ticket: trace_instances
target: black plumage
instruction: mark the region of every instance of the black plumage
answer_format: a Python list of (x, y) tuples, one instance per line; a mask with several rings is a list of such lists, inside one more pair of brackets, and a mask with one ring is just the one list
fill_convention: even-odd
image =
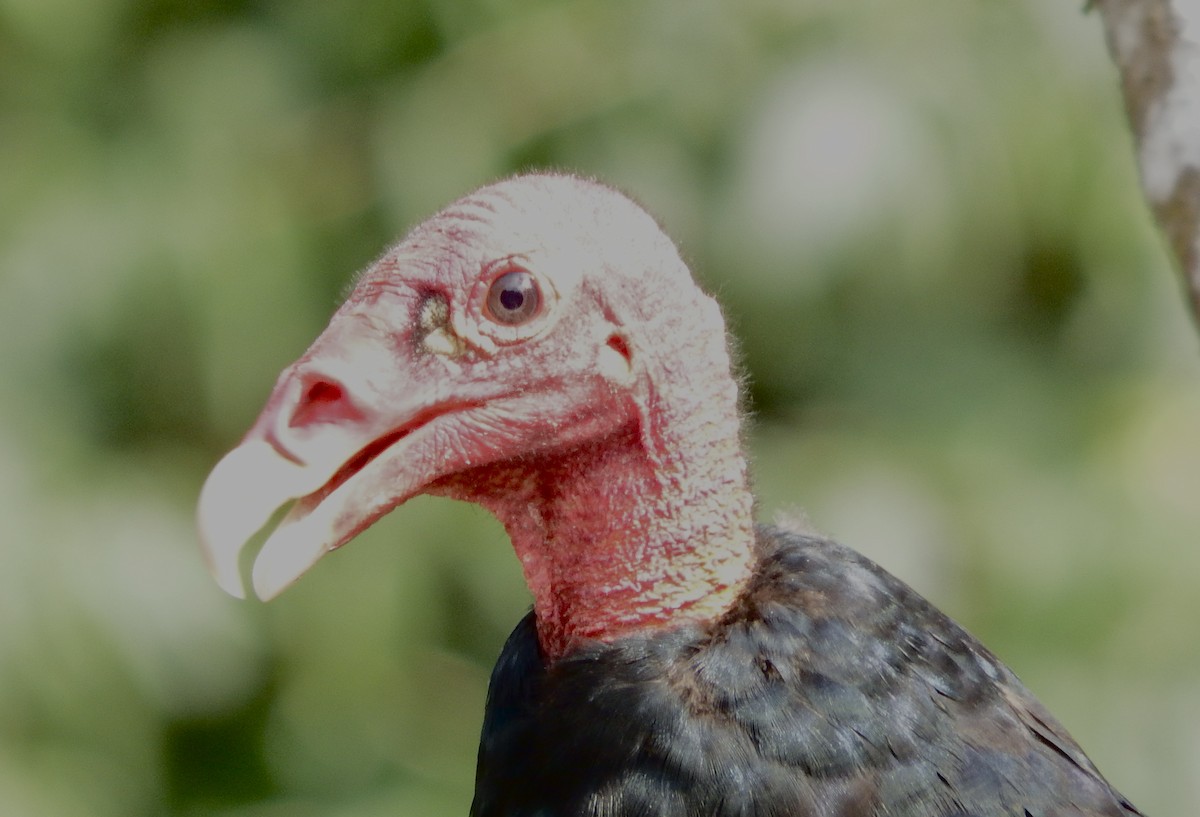
[(550, 664), (542, 661), (531, 612), (510, 636), (492, 676), (479, 755), (473, 817), (884, 817), (1129, 817), (1140, 813), (1105, 781), (1065, 730), (991, 652), (902, 582), (859, 554), (829, 541), (765, 527), (758, 529), (759, 564), (749, 589), (722, 620), (590, 644)]

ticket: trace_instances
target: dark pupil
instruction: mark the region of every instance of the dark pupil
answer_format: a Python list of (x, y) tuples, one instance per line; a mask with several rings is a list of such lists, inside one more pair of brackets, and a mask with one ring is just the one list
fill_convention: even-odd
[(520, 324), (535, 316), (539, 309), (540, 294), (535, 281), (530, 273), (520, 270), (504, 273), (492, 282), (487, 301), (487, 308), (491, 317), (498, 322), (510, 325)]
[(524, 294), (518, 289), (506, 289), (501, 292), (499, 300), (501, 304), (505, 309), (512, 310), (518, 310), (522, 305), (525, 298)]

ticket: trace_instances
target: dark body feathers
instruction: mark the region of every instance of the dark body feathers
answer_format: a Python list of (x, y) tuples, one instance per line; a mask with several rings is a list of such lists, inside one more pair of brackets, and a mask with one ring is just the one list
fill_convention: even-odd
[(760, 527), (758, 570), (744, 597), (721, 621), (707, 627), (689, 626), (582, 648), (546, 667), (540, 656), (531, 612), (511, 634), (492, 676), (480, 750), (473, 817), (1002, 817), (1129, 817), (1140, 813), (1106, 783), (1077, 745), (1010, 671), (966, 632), (901, 582), (859, 554), (831, 542)]

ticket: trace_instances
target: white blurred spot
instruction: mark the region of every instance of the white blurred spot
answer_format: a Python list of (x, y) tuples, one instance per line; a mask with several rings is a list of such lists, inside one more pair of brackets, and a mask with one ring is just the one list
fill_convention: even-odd
[(859, 66), (836, 63), (818, 67), (804, 66), (795, 74), (783, 77), (767, 95), (756, 123), (751, 123), (742, 161), (737, 197), (749, 232), (786, 253), (835, 247), (860, 229), (864, 222), (893, 208), (929, 177), (927, 137), (896, 91), (863, 74)]

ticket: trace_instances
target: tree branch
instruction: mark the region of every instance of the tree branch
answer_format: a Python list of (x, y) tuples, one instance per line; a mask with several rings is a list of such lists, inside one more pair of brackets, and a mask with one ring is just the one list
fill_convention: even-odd
[(1137, 145), (1143, 190), (1180, 264), (1190, 295), (1194, 316), (1200, 321), (1200, 0), (1092, 0), (1104, 21), (1109, 47), (1121, 73), (1125, 102)]

